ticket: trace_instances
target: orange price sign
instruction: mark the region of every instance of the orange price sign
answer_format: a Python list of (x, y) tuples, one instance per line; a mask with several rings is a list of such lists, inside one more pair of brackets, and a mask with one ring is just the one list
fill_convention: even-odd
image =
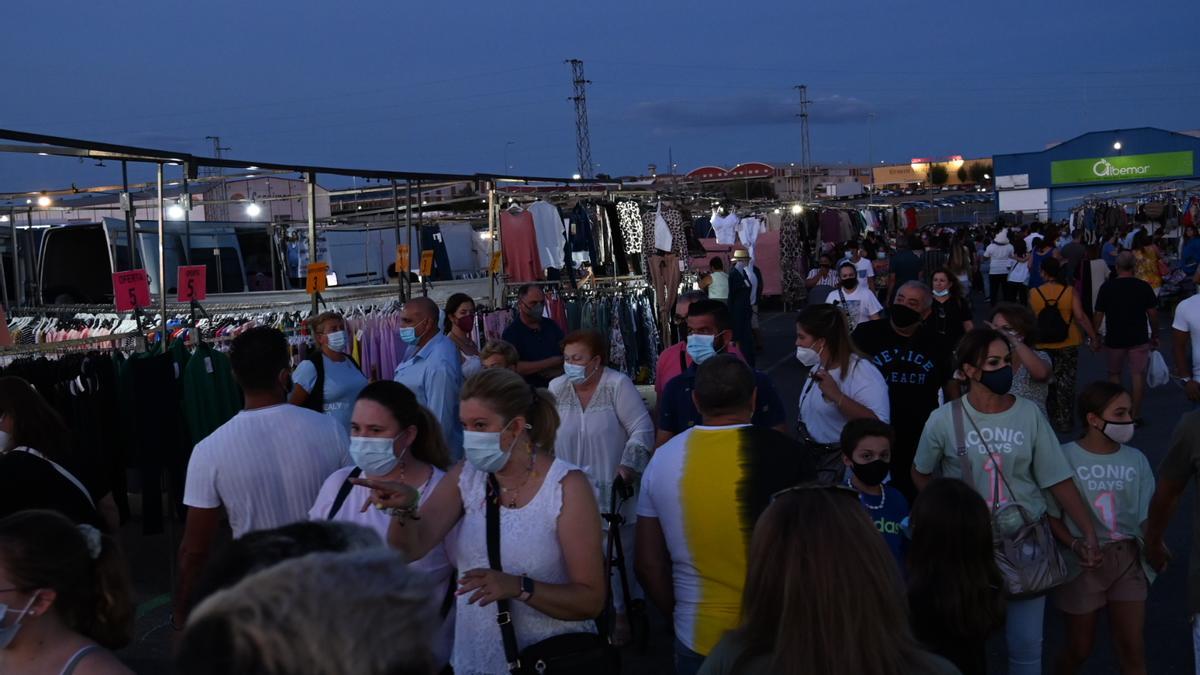
[(420, 264), (420, 274), (422, 277), (426, 277), (430, 276), (433, 270), (434, 252), (430, 250), (422, 252)]
[(329, 269), (328, 263), (320, 262), (309, 264), (307, 270), (306, 292), (311, 295), (325, 291), (327, 286), (327, 276)]
[(490, 269), (491, 274), (498, 274), (501, 270), (502, 252), (496, 251), (491, 254)]
[(410, 260), (410, 247), (406, 244), (399, 244), (396, 249), (396, 258), (395, 267), (397, 274), (401, 279), (406, 278), (405, 275), (409, 272), (411, 267)]

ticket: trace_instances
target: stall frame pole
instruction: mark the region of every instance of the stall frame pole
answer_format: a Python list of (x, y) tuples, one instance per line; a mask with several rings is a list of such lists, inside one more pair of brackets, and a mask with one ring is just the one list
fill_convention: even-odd
[[(307, 209), (309, 256), (309, 264), (317, 262), (317, 254), (316, 207), (316, 174), (310, 171), (306, 173), (307, 193)], [(316, 316), (318, 312), (318, 295), (314, 293), (312, 298), (311, 309), (311, 315)]]
[(158, 240), (157, 244), (158, 262), (159, 309), (161, 313), (162, 346), (165, 350), (167, 338), (167, 281), (165, 277), (166, 264), (165, 259), (165, 242), (164, 201), (164, 166), (161, 162), (156, 165), (157, 207), (157, 232)]

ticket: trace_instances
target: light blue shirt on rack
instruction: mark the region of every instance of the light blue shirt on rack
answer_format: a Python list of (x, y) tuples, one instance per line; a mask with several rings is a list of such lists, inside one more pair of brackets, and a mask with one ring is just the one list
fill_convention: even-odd
[(443, 334), (439, 334), (397, 367), (393, 379), (409, 388), (420, 403), (430, 410), (440, 423), (453, 460), (462, 459), (462, 426), (459, 417), (459, 394), (463, 381), (461, 364), (458, 350), (454, 343)]

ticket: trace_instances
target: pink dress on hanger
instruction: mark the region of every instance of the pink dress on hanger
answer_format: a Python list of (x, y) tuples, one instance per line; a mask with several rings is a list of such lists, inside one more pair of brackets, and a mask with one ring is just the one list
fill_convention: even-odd
[(541, 280), (543, 276), (538, 248), (533, 216), (527, 211), (519, 211), (503, 210), (500, 215), (500, 224), (501, 244), (504, 261), (504, 271), (510, 282), (527, 282)]

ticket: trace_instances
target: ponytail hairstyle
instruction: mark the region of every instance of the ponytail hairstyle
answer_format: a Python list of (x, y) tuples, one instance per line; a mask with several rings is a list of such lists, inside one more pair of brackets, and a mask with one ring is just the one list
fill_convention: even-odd
[[(70, 629), (110, 649), (120, 649), (132, 640), (134, 616), (127, 565), (115, 539), (89, 527), (89, 535), (64, 516), (48, 510), (27, 510), (0, 519), (0, 560), (18, 589), (31, 593), (39, 589), (51, 589), (57, 595), (51, 608)], [(93, 558), (95, 538), (99, 541), (99, 553)]]
[[(70, 443), (66, 424), (61, 416), (30, 383), (17, 376), (0, 377), (0, 415), (11, 416), (13, 422), (12, 447), (28, 447), (38, 451), (57, 463), (68, 466), (74, 466), (74, 462), (70, 461)], [(8, 449), (0, 447), (0, 454)]]
[(403, 429), (413, 425), (418, 431), (410, 450), (415, 458), (444, 470), (450, 466), (450, 455), (440, 424), (430, 411), (419, 403), (412, 391), (402, 384), (388, 380), (370, 383), (360, 393), (357, 400), (369, 400), (386, 408)]
[(555, 401), (546, 390), (533, 388), (519, 375), (507, 369), (494, 368), (482, 371), (467, 379), (462, 388), (460, 396), (461, 400), (477, 399), (508, 421), (524, 415), (530, 428), (528, 432), (533, 448), (553, 455), (556, 435), (560, 422)]
[(847, 316), (840, 306), (829, 304), (817, 304), (806, 307), (797, 314), (796, 322), (804, 332), (816, 339), (824, 339), (826, 352), (841, 371), (843, 378), (847, 377), (852, 355), (862, 356), (852, 342)]

